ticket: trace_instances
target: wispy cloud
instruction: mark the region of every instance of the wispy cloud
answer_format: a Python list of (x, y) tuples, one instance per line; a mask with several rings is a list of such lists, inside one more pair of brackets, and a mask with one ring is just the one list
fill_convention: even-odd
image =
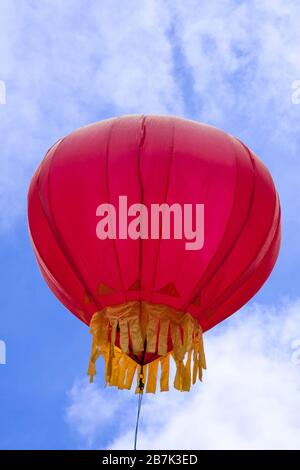
[(66, 413), (66, 419), (68, 423), (74, 423), (77, 431), (90, 447), (94, 442), (95, 435), (100, 433), (106, 434), (109, 430), (111, 433), (111, 428), (120, 412), (122, 405), (122, 396), (116, 396), (112, 397), (107, 389), (102, 390), (100, 394), (98, 389), (94, 384), (90, 384), (85, 380), (77, 381), (68, 394), (68, 398), (70, 403)]
[[(251, 131), (264, 114), (270, 123), (276, 120), (278, 124), (274, 133), (290, 129), (290, 118), (300, 118), (299, 114), (291, 104), (291, 82), (300, 76), (300, 65), (297, 59), (300, 36), (298, 25), (295, 19), (300, 11), (299, 2), (278, 0), (271, 3), (266, 0), (256, 0), (252, 2), (237, 2), (233, 0), (223, 0), (219, 2), (207, 2), (201, 5), (201, 12), (197, 0), (190, 0), (187, 5), (179, 0), (168, 4), (174, 6), (173, 11), (175, 33), (181, 44), (182, 50), (193, 77), (195, 97), (198, 102), (198, 115), (215, 122), (239, 125), (240, 114), (244, 115), (244, 123), (251, 124)], [(270, 113), (271, 106), (276, 113)]]
[[(300, 388), (300, 367), (293, 359), (293, 355), (297, 350), (296, 340), (300, 339), (300, 300), (283, 302), (280, 307), (256, 304), (245, 309), (221, 327), (206, 336), (206, 350), (208, 362), (208, 368), (202, 384), (198, 384), (190, 394), (172, 392), (145, 397), (142, 413), (139, 441), (139, 448), (156, 449), (162, 448), (195, 449), (300, 449), (300, 414), (298, 405)], [(94, 385), (92, 390), (88, 384), (76, 384), (71, 392), (67, 412), (67, 420), (72, 428), (78, 432), (81, 438), (81, 446), (90, 445), (97, 448), (99, 442), (105, 442), (109, 448), (124, 449), (132, 447), (136, 402), (132, 394), (111, 390), (104, 390)], [(111, 436), (112, 428), (115, 438), (109, 441), (105, 431), (109, 422)]]

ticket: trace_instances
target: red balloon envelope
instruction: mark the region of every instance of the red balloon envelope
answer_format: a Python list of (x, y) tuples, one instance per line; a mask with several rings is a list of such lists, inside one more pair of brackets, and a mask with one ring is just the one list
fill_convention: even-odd
[(160, 390), (168, 390), (170, 354), (176, 362), (175, 388), (189, 391), (191, 383), (202, 377), (202, 369), (206, 367), (201, 334), (220, 322), (236, 311), (254, 295), (269, 276), (277, 258), (280, 242), (280, 208), (278, 196), (269, 172), (256, 155), (237, 139), (211, 126), (172, 117), (148, 116), (126, 116), (96, 123), (80, 129), (57, 142), (49, 151), (32, 178), (28, 200), (29, 227), (33, 245), (40, 269), (48, 285), (57, 297), (70, 311), (91, 328), (93, 341), (89, 372), (91, 380), (95, 373), (95, 363), (99, 355), (103, 355), (106, 365), (106, 382), (121, 388), (130, 388), (137, 369), (138, 391), (146, 384), (146, 391), (154, 393), (160, 363)]

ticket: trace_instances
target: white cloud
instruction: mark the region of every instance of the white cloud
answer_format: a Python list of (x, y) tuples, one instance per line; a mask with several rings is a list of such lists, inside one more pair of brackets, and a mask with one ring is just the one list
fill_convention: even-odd
[(66, 420), (71, 423), (75, 423), (77, 432), (87, 441), (88, 445), (92, 444), (95, 433), (104, 432), (108, 429), (112, 419), (118, 413), (121, 406), (121, 397), (116, 397), (112, 400), (107, 390), (102, 390), (100, 394), (99, 391), (94, 384), (90, 384), (85, 381), (78, 381), (72, 388), (68, 394), (70, 405), (67, 410), (66, 416)]
[[(276, 118), (279, 124), (274, 131), (289, 130), (291, 117), (300, 115), (291, 104), (291, 93), (292, 81), (300, 77), (300, 64), (298, 58), (298, 51), (300, 32), (296, 18), (300, 11), (299, 3), (293, 0), (277, 0), (270, 3), (266, 0), (255, 0), (251, 2), (237, 2), (233, 0), (223, 0), (219, 2), (207, 2), (200, 6), (198, 0), (190, 0), (187, 5), (179, 0), (170, 4), (174, 5), (174, 22), (176, 34), (180, 41), (187, 65), (192, 71), (195, 91), (202, 106), (199, 110), (203, 118), (222, 123), (230, 121), (237, 125), (241, 114), (245, 116), (244, 124), (249, 122), (249, 118), (259, 120), (265, 115), (273, 122)], [(272, 105), (275, 115), (270, 112)], [(255, 125), (254, 120), (250, 124)]]
[[(244, 309), (237, 315), (206, 335), (205, 341), (208, 366), (203, 383), (196, 386), (190, 394), (172, 392), (145, 397), (142, 410), (139, 440), (139, 448), (152, 449), (300, 449), (300, 413), (299, 408), (300, 376), (300, 366), (291, 359), (298, 346), (300, 335), (300, 300), (286, 301), (279, 307), (255, 304)], [(67, 420), (72, 429), (78, 431), (82, 447), (89, 445), (98, 448), (102, 442), (110, 448), (121, 449), (132, 448), (136, 408), (136, 401), (134, 396), (123, 391), (105, 390), (95, 386), (91, 390), (88, 384), (77, 384), (72, 390), (67, 411)], [(114, 439), (109, 442), (108, 437), (113, 435)], [(106, 433), (108, 422), (110, 431)]]

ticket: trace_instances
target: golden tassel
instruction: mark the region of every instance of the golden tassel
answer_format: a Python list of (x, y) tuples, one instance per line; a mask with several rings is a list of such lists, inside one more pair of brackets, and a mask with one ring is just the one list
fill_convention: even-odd
[[(130, 389), (137, 370), (137, 392), (141, 393), (139, 386), (141, 377), (148, 393), (155, 393), (158, 373), (158, 365), (160, 361), (160, 391), (169, 391), (169, 366), (170, 353), (173, 357), (176, 365), (176, 373), (173, 386), (180, 391), (190, 391), (191, 383), (195, 384), (198, 377), (202, 381), (202, 370), (206, 368), (202, 331), (201, 327), (189, 313), (179, 312), (165, 305), (153, 305), (146, 302), (131, 301), (125, 304), (108, 307), (93, 315), (90, 326), (90, 330), (93, 337), (92, 347), (88, 371), (91, 383), (96, 373), (95, 363), (100, 355), (104, 357), (106, 368), (106, 384), (112, 386), (116, 386), (120, 389)], [(146, 343), (146, 352), (159, 355), (157, 359), (141, 367), (128, 355), (130, 348), (134, 354), (142, 353)], [(115, 347), (117, 330), (119, 330), (120, 348)], [(168, 352), (168, 340), (170, 336), (173, 348), (172, 352)], [(143, 370), (143, 377), (139, 376)], [(187, 355), (186, 364), (184, 362)]]

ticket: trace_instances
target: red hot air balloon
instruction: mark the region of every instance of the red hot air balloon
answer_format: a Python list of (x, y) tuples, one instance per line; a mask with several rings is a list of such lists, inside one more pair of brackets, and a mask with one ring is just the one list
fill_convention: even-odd
[(176, 365), (175, 389), (189, 390), (191, 383), (202, 377), (205, 360), (202, 341), (202, 334), (235, 312), (257, 292), (269, 275), (276, 261), (280, 244), (280, 208), (278, 196), (269, 172), (256, 155), (237, 139), (211, 126), (172, 117), (148, 116), (126, 116), (96, 123), (75, 131), (55, 144), (48, 152), (32, 178), (28, 200), (29, 227), (34, 249), (40, 269), (48, 285), (57, 297), (72, 313), (89, 326), (93, 337), (89, 374), (92, 379), (96, 372), (95, 363), (100, 354), (105, 358), (107, 384), (130, 389), (136, 369), (140, 392), (145, 381), (147, 392), (155, 392), (159, 364), (161, 390), (169, 390), (169, 357), (173, 355)]

